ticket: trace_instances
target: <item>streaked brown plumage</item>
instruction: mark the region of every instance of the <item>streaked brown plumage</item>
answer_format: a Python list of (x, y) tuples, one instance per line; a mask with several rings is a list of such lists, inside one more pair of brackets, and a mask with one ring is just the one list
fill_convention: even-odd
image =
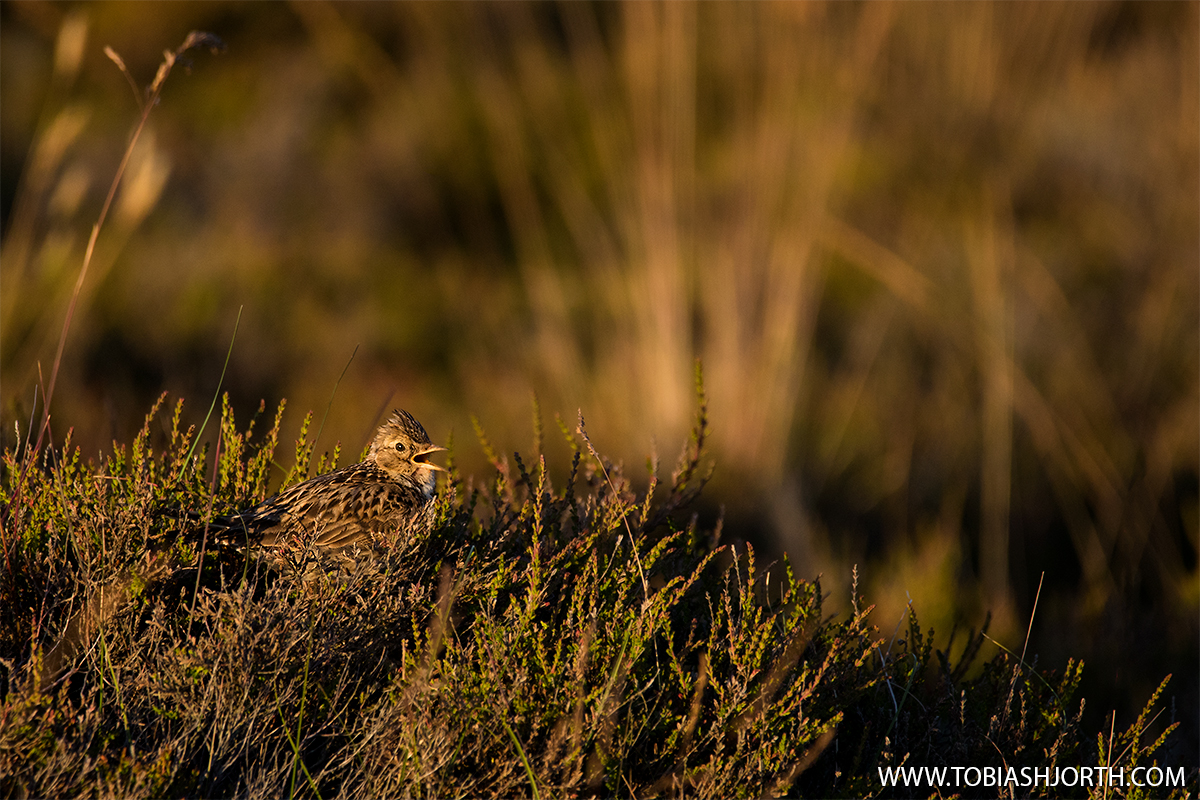
[(357, 545), (366, 549), (402, 529), (427, 528), (436, 482), (435, 472), (444, 469), (426, 460), (431, 454), (446, 449), (432, 444), (421, 423), (405, 411), (397, 410), (378, 430), (364, 461), (294, 485), (280, 494), (238, 514), (214, 520), (213, 526), (224, 543), (258, 545), (269, 548), (295, 543), (325, 552), (344, 550)]

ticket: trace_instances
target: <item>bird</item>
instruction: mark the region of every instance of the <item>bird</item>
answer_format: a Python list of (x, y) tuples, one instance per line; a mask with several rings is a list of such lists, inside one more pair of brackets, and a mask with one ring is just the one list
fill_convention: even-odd
[[(215, 517), (184, 536), (192, 545), (212, 544), (224, 552), (241, 551), (265, 554), (271, 567), (287, 571), (302, 564), (305, 581), (322, 572), (321, 566), (362, 567), (371, 561), (357, 556), (384, 548), (393, 536), (430, 530), (437, 473), (446, 469), (428, 460), (431, 455), (447, 449), (433, 444), (423, 426), (407, 411), (397, 410), (379, 427), (363, 461), (304, 481), (237, 514)], [(130, 604), (136, 590), (144, 592), (148, 586), (162, 583), (195, 562), (171, 547), (158, 546), (148, 550), (141, 563), (123, 570), (113, 580), (91, 590), (55, 645), (44, 651), (33, 681), (40, 690), (57, 680), (96, 636), (101, 626)], [(305, 557), (300, 563), (289, 559), (295, 545)], [(196, 514), (181, 515), (195, 521)], [(306, 557), (316, 555), (316, 564)]]
[(345, 552), (357, 547), (366, 551), (380, 546), (399, 531), (429, 530), (436, 486), (436, 472), (447, 470), (429, 460), (430, 456), (447, 448), (432, 444), (423, 426), (408, 412), (396, 409), (387, 421), (379, 427), (363, 461), (301, 482), (258, 504), (233, 515), (215, 517), (208, 525), (217, 543), (235, 547), (249, 545), (268, 550), (298, 545), (325, 554)]

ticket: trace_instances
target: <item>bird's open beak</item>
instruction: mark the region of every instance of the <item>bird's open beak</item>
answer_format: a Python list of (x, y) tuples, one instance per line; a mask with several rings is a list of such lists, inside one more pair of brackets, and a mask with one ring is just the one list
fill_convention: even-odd
[(422, 451), (414, 455), (413, 461), (425, 467), (439, 471), (448, 471), (443, 467), (427, 460), (429, 456), (436, 452), (445, 451), (447, 448), (435, 445), (430, 445)]

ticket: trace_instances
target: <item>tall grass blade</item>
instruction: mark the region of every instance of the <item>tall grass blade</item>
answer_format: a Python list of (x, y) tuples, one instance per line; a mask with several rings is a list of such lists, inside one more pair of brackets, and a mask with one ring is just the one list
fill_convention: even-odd
[(223, 382), (236, 338), (242, 312), (244, 306), (240, 306), (235, 320), (235, 324), (222, 369), (214, 395), (207, 413), (195, 437), (187, 455), (184, 459), (176, 476), (176, 484), (180, 481), (187, 467), (191, 460), (220, 397)]

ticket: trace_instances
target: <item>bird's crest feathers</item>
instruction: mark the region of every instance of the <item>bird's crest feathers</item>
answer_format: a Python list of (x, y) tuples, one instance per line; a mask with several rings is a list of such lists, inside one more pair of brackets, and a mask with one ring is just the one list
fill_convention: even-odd
[(390, 434), (403, 433), (415, 444), (430, 444), (430, 438), (421, 424), (407, 411), (396, 409), (388, 420), (379, 430), (376, 435), (376, 443)]

